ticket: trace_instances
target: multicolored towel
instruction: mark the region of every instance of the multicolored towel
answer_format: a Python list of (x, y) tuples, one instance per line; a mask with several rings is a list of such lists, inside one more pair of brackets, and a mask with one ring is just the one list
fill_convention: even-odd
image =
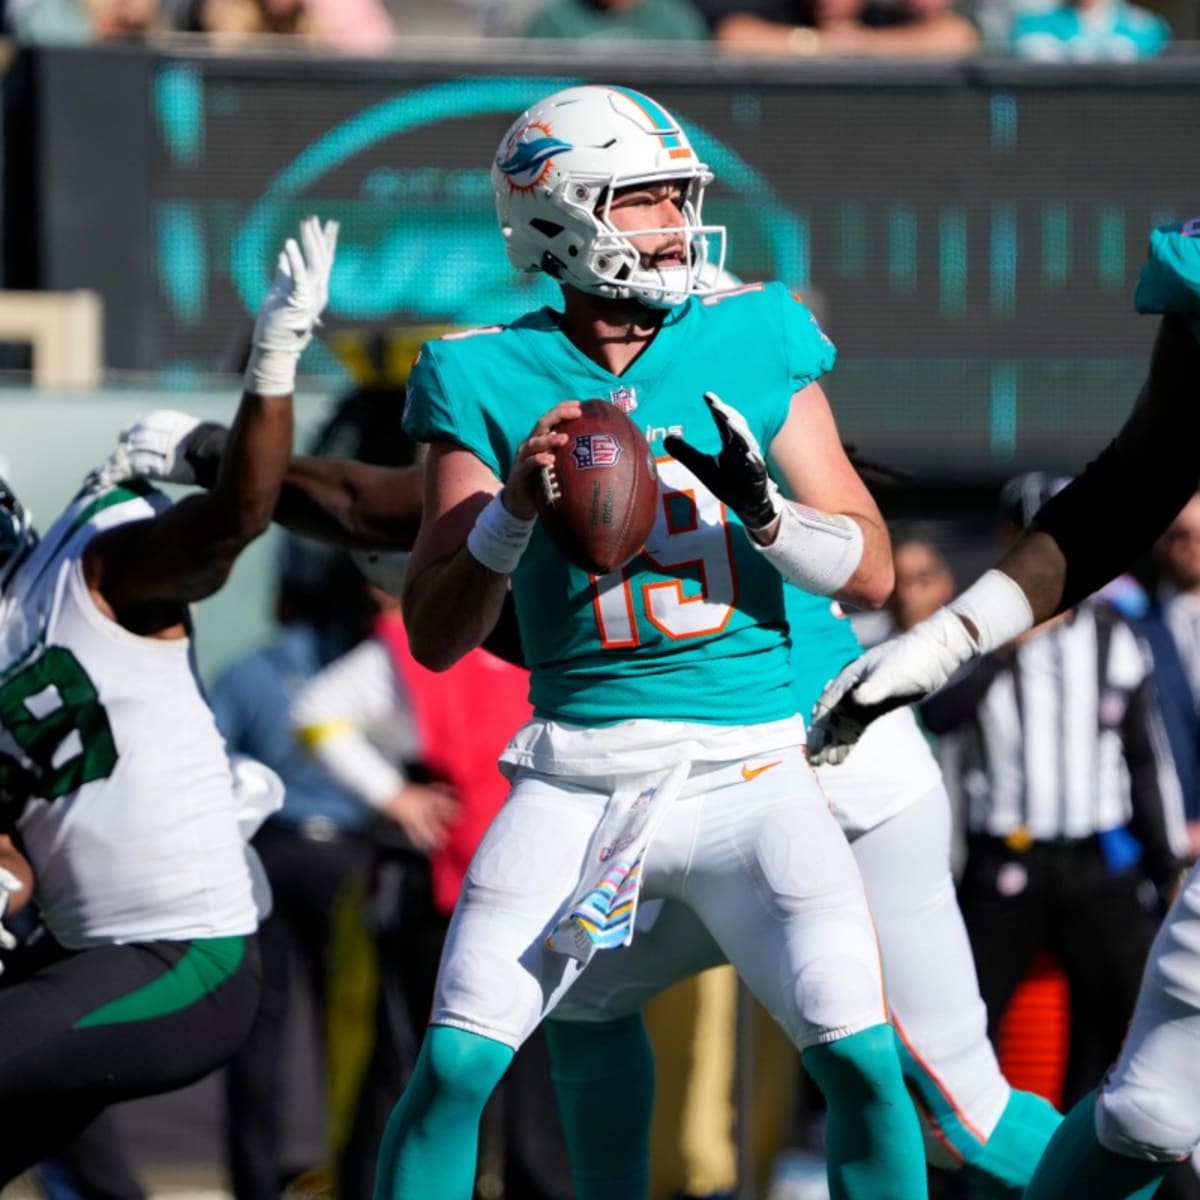
[(628, 945), (632, 941), (645, 857), (657, 827), (686, 780), (690, 763), (682, 762), (667, 770), (637, 776), (621, 783), (613, 795), (592, 843), (599, 876), (589, 874), (573, 898), (567, 910), (547, 939), (547, 946), (586, 965), (596, 951)]

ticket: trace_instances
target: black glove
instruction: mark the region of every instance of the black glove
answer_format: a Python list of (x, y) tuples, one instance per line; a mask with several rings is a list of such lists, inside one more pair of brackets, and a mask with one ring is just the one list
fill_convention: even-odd
[(760, 530), (770, 525), (779, 515), (778, 494), (769, 477), (763, 455), (743, 416), (713, 393), (708, 391), (703, 397), (720, 434), (721, 448), (716, 456), (702, 453), (680, 437), (669, 435), (663, 441), (668, 453), (692, 472), (710, 492), (736, 513), (748, 530)]
[(221, 460), (230, 432), (227, 427), (215, 422), (202, 422), (186, 437), (183, 448), (183, 458), (193, 470), (197, 485), (210, 490), (215, 485)]

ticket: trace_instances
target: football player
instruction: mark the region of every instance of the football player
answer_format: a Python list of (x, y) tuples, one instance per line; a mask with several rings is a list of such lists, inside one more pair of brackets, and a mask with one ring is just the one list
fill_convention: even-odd
[(0, 1183), (8, 1181), (76, 1134), (111, 1102), (176, 1088), (208, 1073), (231, 1055), (249, 1028), (258, 1004), (258, 965), (253, 936), (258, 917), (233, 774), (194, 672), (187, 606), (220, 589), (239, 554), (269, 524), (292, 447), (294, 367), (325, 303), (338, 227), (309, 218), (281, 253), (274, 282), (258, 314), (243, 395), (214, 489), (176, 504), (142, 483), (110, 488), (97, 476), (75, 497), (40, 541), (13, 491), (0, 486), (0, 790), (36, 880), (33, 898), (45, 930), (14, 954), (0, 983)]
[[(936, 1161), (960, 1167), (994, 1194), (1018, 1197), (1060, 1117), (1039, 1097), (1009, 1090), (986, 1037), (985, 1016), (949, 873), (949, 808), (936, 765), (910, 714), (904, 711), (875, 728), (853, 768), (821, 780), (836, 817), (852, 840), (878, 930), (907, 1081), (925, 1116)], [(571, 1019), (548, 1024), (559, 1076), (572, 1082), (561, 1090), (580, 1198), (644, 1193), (653, 1068), (637, 1013), (643, 1000), (682, 975), (726, 959), (720, 946), (682, 902), (669, 901), (654, 929), (635, 938), (631, 948), (596, 960), (554, 1015)], [(576, 371), (565, 386), (581, 394), (605, 389), (639, 421), (665, 432), (673, 418), (654, 415), (639, 392), (639, 369), (655, 383), (676, 339), (711, 312), (744, 313), (746, 322), (771, 327), (770, 306), (777, 305), (784, 347), (780, 376), (790, 367), (790, 340), (832, 358), (804, 309), (775, 290), (752, 286), (700, 300), (684, 298), (661, 319), (666, 327), (653, 339), (655, 309), (631, 307), (649, 326), (642, 336), (621, 335), (634, 349), (651, 343), (624, 377), (583, 356), (548, 312), (517, 323), (531, 349), (520, 370), (547, 371), (539, 355), (553, 352), (552, 368)], [(409, 547), (420, 506), (421, 469), (396, 470), (328, 460), (296, 459), (284, 487), (278, 516), (289, 528), (349, 546)], [(128, 429), (114, 458), (113, 472), (167, 473), (176, 482), (211, 482), (219, 457), (221, 433), (185, 417), (160, 412)], [(794, 646), (789, 674), (797, 689), (799, 711), (808, 711), (821, 685), (860, 650), (847, 622), (834, 614), (830, 599), (786, 588), (786, 617)], [(639, 622), (652, 630), (656, 614), (678, 621), (688, 605), (716, 627), (728, 611), (728, 551), (674, 529), (665, 506), (658, 533), (660, 565), (704, 550), (705, 588), (689, 600), (679, 585), (677, 612), (659, 603), (639, 612)], [(622, 1090), (622, 1137), (591, 1139), (590, 1098), (613, 1084), (615, 1062)], [(440, 355), (455, 347), (486, 346), (507, 334), (494, 328), (427, 347), (422, 385), (448, 411), (440, 386)], [(479, 370), (486, 385), (506, 395), (513, 368), (480, 350), (462, 370)], [(697, 286), (688, 276), (690, 258), (674, 252), (648, 286)], [(627, 616), (624, 579), (597, 604), (596, 613), (614, 626)], [(675, 504), (698, 484), (666, 459), (667, 505)], [(669, 650), (723, 645), (702, 632), (658, 641)], [(719, 718), (727, 707), (728, 681), (717, 673), (708, 696)], [(516, 203), (501, 170), (501, 221), (512, 230)], [(495, 415), (479, 411), (477, 426), (458, 436), (480, 447)], [(795, 404), (828, 421), (823, 398), (815, 387)], [(569, 574), (563, 592), (587, 603), (592, 583)], [(605, 89), (584, 89), (589, 97), (600, 96), (617, 127), (627, 122)], [(688, 574), (684, 567), (649, 574), (650, 589)], [(568, 571), (548, 547), (535, 542), (540, 558), (561, 576)], [(543, 224), (523, 237), (548, 236), (549, 216), (526, 216)], [(706, 498), (708, 522), (720, 529), (715, 503)], [(615, 657), (616, 647), (594, 654), (598, 667)], [(709, 461), (692, 458), (699, 473), (712, 474)], [(381, 584), (385, 579), (386, 560), (371, 567)], [(754, 565), (753, 550), (741, 540), (737, 548)], [(535, 251), (523, 242), (524, 263), (533, 262)], [(627, 593), (646, 603), (642, 585)], [(529, 579), (528, 591), (545, 585), (545, 579)], [(699, 409), (701, 432), (709, 418)]]
[[(378, 1194), (398, 1200), (469, 1197), (480, 1112), (516, 1048), (569, 991), (595, 953), (626, 941), (639, 894), (678, 900), (690, 908), (794, 1043), (827, 1099), (830, 1194), (879, 1200), (925, 1195), (918, 1126), (893, 1049), (872, 923), (854, 860), (803, 758), (782, 604), (785, 577), (819, 593), (878, 607), (892, 587), (890, 552), (882, 517), (846, 457), (818, 379), (832, 364), (835, 352), (805, 307), (778, 284), (701, 297), (700, 273), (710, 253), (723, 251), (723, 230), (702, 224), (703, 192), (712, 178), (675, 120), (651, 99), (623, 87), (582, 86), (551, 95), (520, 116), (503, 139), (491, 171), (500, 223), (514, 267), (547, 272), (562, 285), (563, 311), (543, 309), (506, 326), (426, 344), (410, 377), (405, 428), (429, 447), (422, 520), (404, 582), (404, 612), (414, 657), (438, 670), (477, 646), (494, 626), (511, 582), (536, 712), (502, 756), (513, 790), (476, 852), (447, 935), (430, 1027), (412, 1082), (396, 1107), (381, 1149)], [(637, 412), (638, 421), (664, 433), (663, 504), (643, 554), (624, 570), (593, 578), (558, 554), (537, 522), (533, 486), (567, 436), (553, 426), (580, 413), (577, 397), (598, 394)], [(624, 1139), (627, 1089), (609, 1079), (615, 1096), (593, 1156)], [(805, 506), (782, 498), (773, 479)]]
[[(1133, 301), (1138, 311), (1167, 314), (1160, 327), (1143, 392), (1124, 427), (1085, 472), (1043, 507), (1027, 531), (997, 564), (953, 602), (894, 641), (875, 648), (845, 669), (822, 696), (810, 743), (818, 757), (833, 762), (845, 757), (866, 723), (879, 714), (940, 687), (962, 665), (1076, 604), (1122, 570), (1152, 543), (1194, 493), (1200, 471), (1200, 409), (1195, 396), (1200, 357), (1200, 219), (1155, 229)], [(1133, 1019), (1119, 1058), (1099, 1090), (1072, 1109), (1050, 1144), (1025, 1195), (1032, 1200), (1079, 1196), (1094, 1200), (1131, 1200), (1152, 1195), (1169, 1167), (1189, 1155), (1200, 1140), (1200, 953), (1200, 868), (1189, 874), (1153, 945)]]

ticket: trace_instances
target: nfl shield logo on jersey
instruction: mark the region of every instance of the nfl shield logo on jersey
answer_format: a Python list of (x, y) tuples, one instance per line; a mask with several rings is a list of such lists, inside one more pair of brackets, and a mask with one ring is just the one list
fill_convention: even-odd
[(608, 467), (615, 465), (621, 454), (621, 447), (611, 433), (590, 433), (576, 435), (570, 452), (579, 468)]
[(628, 414), (637, 408), (636, 389), (626, 386), (622, 386), (610, 392), (609, 400), (623, 412)]

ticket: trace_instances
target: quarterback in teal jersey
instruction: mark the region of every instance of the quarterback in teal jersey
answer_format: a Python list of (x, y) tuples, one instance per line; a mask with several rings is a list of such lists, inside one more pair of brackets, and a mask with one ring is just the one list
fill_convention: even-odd
[[(429, 446), (422, 521), (404, 583), (404, 605), (413, 654), (432, 669), (447, 667), (490, 632), (511, 583), (531, 674), (535, 715), (502, 757), (513, 791), (476, 853), (446, 940), (429, 1036), (383, 1142), (377, 1190), (387, 1200), (464, 1200), (472, 1193), (478, 1115), (517, 1045), (560, 1002), (594, 957), (622, 954), (639, 896), (677, 900), (693, 912), (798, 1047), (829, 1102), (830, 1194), (884, 1200), (925, 1195), (920, 1135), (894, 1053), (873, 928), (854, 860), (804, 760), (783, 605), (784, 576), (822, 593), (874, 607), (891, 589), (890, 547), (878, 510), (845, 455), (819, 380), (835, 353), (802, 304), (777, 285), (704, 295), (700, 279), (724, 232), (702, 222), (703, 191), (711, 178), (676, 121), (650, 98), (620, 87), (577, 87), (551, 96), (520, 116), (502, 142), (492, 172), (500, 223), (514, 267), (548, 272), (563, 285), (563, 311), (537, 311), (512, 325), (451, 336), (425, 346), (410, 380), (406, 428)], [(552, 429), (595, 395), (620, 404), (647, 429), (660, 461), (663, 502), (643, 553), (621, 571), (595, 578), (563, 560), (536, 522), (532, 486), (565, 436)], [(629, 1118), (636, 1109), (615, 1062), (608, 1085), (623, 1101), (606, 1109), (583, 1170), (602, 1175), (607, 1148), (644, 1134)], [(612, 1179), (609, 1195), (644, 1196), (645, 1180)]]

